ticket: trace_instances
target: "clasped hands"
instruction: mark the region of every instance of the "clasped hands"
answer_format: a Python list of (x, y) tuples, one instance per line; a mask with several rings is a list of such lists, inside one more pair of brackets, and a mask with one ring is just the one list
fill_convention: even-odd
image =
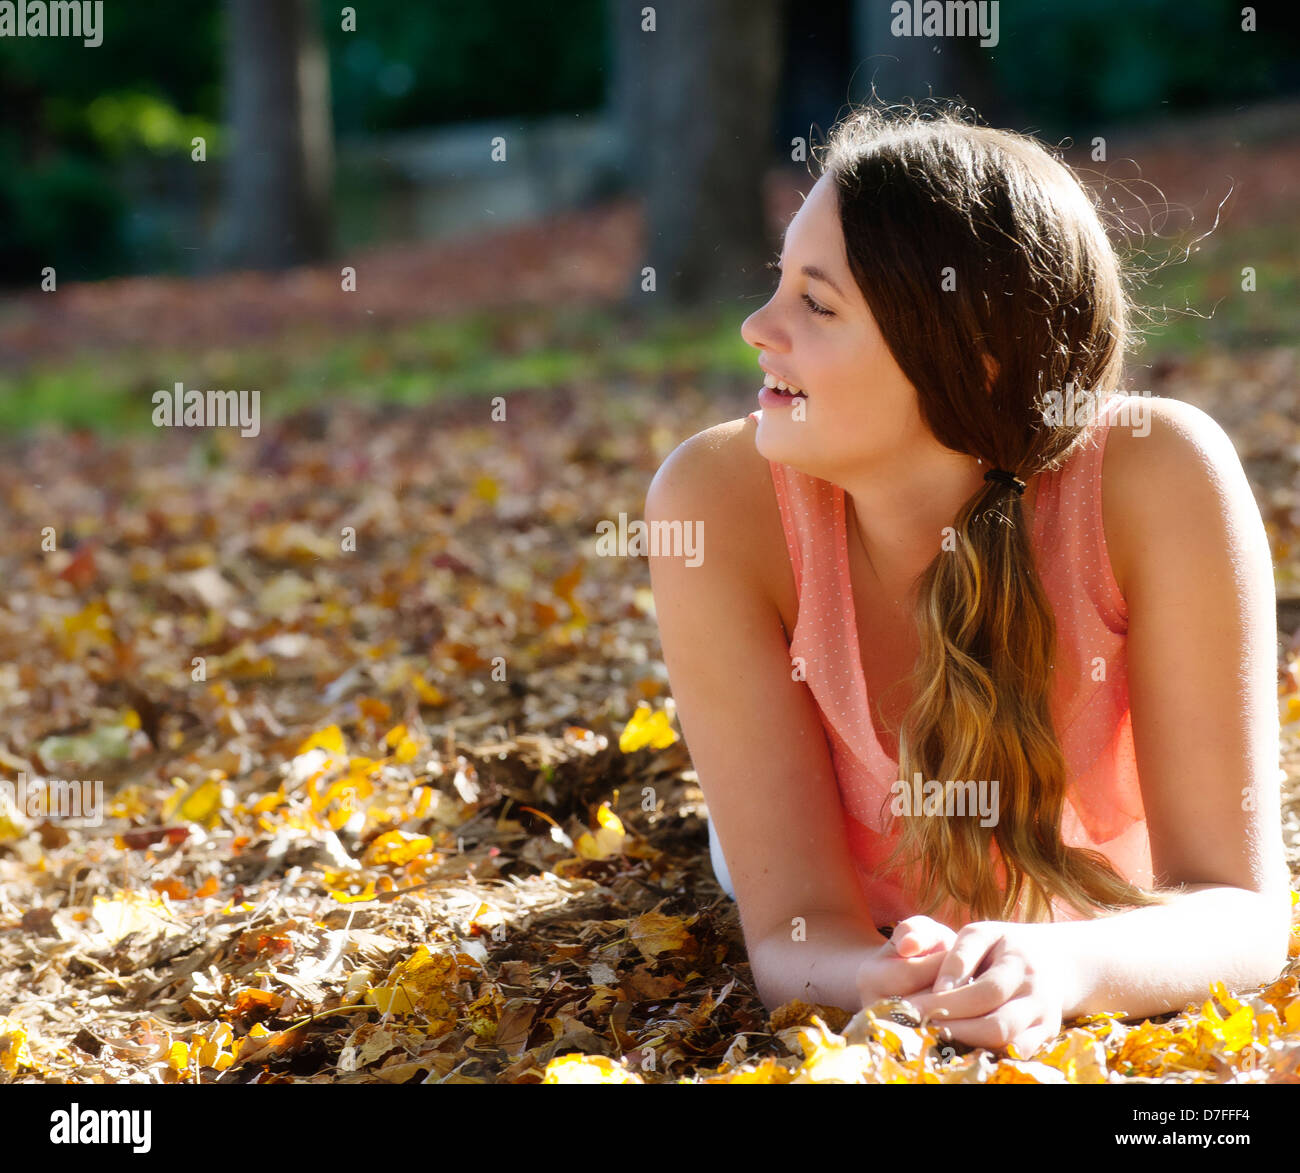
[(985, 921), (972, 922), (958, 931), (920, 914), (898, 922), (891, 937), (873, 950), (858, 969), (858, 987), (865, 1007), (882, 998), (900, 995), (931, 1020), (942, 1039), (1009, 1053), (1024, 1060), (1060, 1033), (1073, 975), (1059, 944), (1059, 935), (1043, 930), (1060, 929), (1059, 925)]

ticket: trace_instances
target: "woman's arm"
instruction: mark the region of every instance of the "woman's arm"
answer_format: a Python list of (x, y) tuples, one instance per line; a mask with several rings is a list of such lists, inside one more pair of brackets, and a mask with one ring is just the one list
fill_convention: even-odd
[[(698, 521), (703, 524), (702, 563), (689, 567), (683, 558), (651, 556), (650, 569), (662, 647), (678, 715), (732, 879), (750, 961), (761, 1000), (771, 1009), (793, 998), (855, 1010), (860, 1004), (855, 975), (867, 952), (887, 943), (875, 926), (851, 860), (827, 741), (807, 685), (793, 679), (788, 644), (770, 584), (776, 571), (791, 576), (768, 467), (754, 449), (752, 421), (719, 425), (686, 441), (663, 463), (647, 493), (646, 522)], [(931, 983), (939, 961), (934, 958), (922, 984)]]
[[(1059, 992), (1065, 1017), (1107, 1010), (1138, 1017), (1166, 1012), (1207, 997), (1215, 980), (1240, 989), (1268, 982), (1287, 964), (1291, 904), (1280, 823), (1275, 594), (1270, 552), (1258, 508), (1229, 438), (1207, 414), (1176, 400), (1147, 400), (1152, 425), (1146, 436), (1115, 427), (1108, 438), (1102, 491), (1116, 575), (1128, 603), (1127, 659), (1135, 749), (1157, 884), (1186, 888), (1163, 905), (1088, 920), (1007, 928), (1049, 972), (1063, 972)], [(960, 988), (914, 999), (925, 1010), (947, 1008), (952, 1019), (995, 1015), (1024, 1019), (1024, 1011), (1005, 1010), (1019, 963), (1003, 966), (1000, 989), (981, 991), (979, 979), (961, 988), (989, 948), (998, 925), (982, 922), (960, 933), (935, 986), (952, 977)]]
[(1060, 947), (1069, 958), (1075, 979), (1063, 1004), (1063, 1017), (1072, 1018), (1105, 1011), (1121, 1012), (1130, 1017), (1149, 1017), (1207, 999), (1212, 983), (1222, 980), (1229, 989), (1246, 989), (1268, 983), (1286, 966), (1291, 904), (1285, 889), (1281, 896), (1225, 885), (1191, 885), (1165, 906), (1135, 910), (1098, 920), (1042, 926), (1062, 934)]
[(1107, 442), (1118, 458), (1103, 491), (1113, 505), (1119, 573), (1129, 608), (1128, 669), (1134, 740), (1155, 874), (1160, 883), (1189, 887), (1166, 907), (1137, 910), (1105, 919), (1057, 926), (1078, 964), (1079, 990), (1071, 1011), (1084, 1014), (1107, 1007), (1147, 1016), (1203, 999), (1216, 979), (1240, 989), (1267, 982), (1286, 965), (1291, 907), (1280, 820), (1275, 587), (1268, 541), (1251, 488), (1229, 438), (1209, 415), (1177, 400), (1151, 399), (1151, 430), (1144, 437), (1116, 427)]

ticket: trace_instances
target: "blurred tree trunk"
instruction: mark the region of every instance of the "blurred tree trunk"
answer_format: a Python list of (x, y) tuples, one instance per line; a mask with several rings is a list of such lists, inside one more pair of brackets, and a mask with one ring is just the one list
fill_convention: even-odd
[(608, 0), (614, 48), (613, 101), (623, 130), (630, 177), (645, 201), (647, 238), (642, 264), (655, 270), (656, 293), (642, 292), (639, 267), (628, 296), (654, 312), (749, 298), (764, 292), (771, 284), (761, 266), (774, 254), (775, 240), (767, 231), (763, 177), (777, 156), (772, 136), (781, 49), (781, 0), (661, 0), (653, 5), (655, 30), (644, 29), (643, 4)]
[(895, 36), (892, 30), (896, 19), (891, 5), (874, 0), (853, 0), (852, 36), (858, 68), (854, 76), (853, 100), (866, 102), (871, 96), (872, 85), (878, 98), (888, 101), (959, 98), (973, 107), (987, 121), (1000, 121), (1011, 111), (992, 73), (989, 55), (997, 49), (980, 45), (978, 35), (955, 37)]
[(333, 159), (328, 63), (312, 0), (227, 0), (226, 80), (229, 123), (233, 138), (226, 183), (227, 260), (244, 267), (275, 269), (320, 260), (328, 254), (331, 242)]

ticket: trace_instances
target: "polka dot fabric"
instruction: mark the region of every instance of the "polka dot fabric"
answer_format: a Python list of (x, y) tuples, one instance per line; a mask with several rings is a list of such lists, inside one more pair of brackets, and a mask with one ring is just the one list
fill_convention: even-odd
[[(1149, 843), (1135, 760), (1126, 671), (1127, 607), (1112, 573), (1102, 525), (1101, 472), (1107, 436), (1126, 397), (1113, 395), (1104, 403), (1083, 444), (1058, 471), (1040, 475), (1031, 538), (1035, 559), (1056, 618), (1059, 646), (1050, 706), (1067, 765), (1068, 790), (1061, 831), (1066, 844), (1097, 849), (1130, 881), (1148, 886), (1152, 881)], [(922, 901), (879, 872), (897, 834), (888, 832), (890, 787), (898, 776), (898, 763), (882, 748), (872, 722), (861, 660), (849, 569), (845, 493), (840, 487), (777, 462), (769, 462), (798, 595), (797, 621), (789, 644), (791, 658), (800, 657), (828, 739), (854, 859), (878, 926), (921, 912)], [(1057, 919), (1076, 919), (1079, 913), (1057, 901)]]

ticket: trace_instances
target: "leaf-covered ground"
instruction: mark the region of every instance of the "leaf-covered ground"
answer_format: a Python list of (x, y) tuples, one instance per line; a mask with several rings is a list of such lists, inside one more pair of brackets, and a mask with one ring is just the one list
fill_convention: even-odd
[[(508, 396), (506, 420), (493, 420), (487, 399), (413, 409), (333, 407), (299, 413), (252, 439), (206, 432), (118, 439), (51, 433), (11, 443), (0, 461), (0, 562), (7, 598), (0, 616), (1, 775), (104, 780), (105, 819), (100, 827), (0, 813), (0, 1081), (143, 1082), (931, 1081), (1300, 1081), (1300, 960), (1264, 991), (1241, 991), (1141, 1024), (1106, 1016), (1073, 1026), (1036, 1056), (1017, 1061), (962, 1047), (946, 1054), (896, 1006), (857, 1015), (793, 1004), (771, 1017), (756, 998), (735, 910), (711, 876), (701, 793), (673, 721), (644, 559), (596, 557), (596, 522), (640, 515), (649, 478), (674, 443), (702, 426), (749, 411), (755, 389), (667, 377), (654, 387), (576, 386), (549, 396)], [(1153, 390), (1202, 405), (1231, 432), (1254, 484), (1274, 545), (1280, 595), (1300, 596), (1300, 427), (1294, 417), (1294, 350), (1161, 363)], [(1300, 865), (1300, 615), (1284, 604), (1279, 696), (1284, 735), (1286, 843), (1294, 876)]]

